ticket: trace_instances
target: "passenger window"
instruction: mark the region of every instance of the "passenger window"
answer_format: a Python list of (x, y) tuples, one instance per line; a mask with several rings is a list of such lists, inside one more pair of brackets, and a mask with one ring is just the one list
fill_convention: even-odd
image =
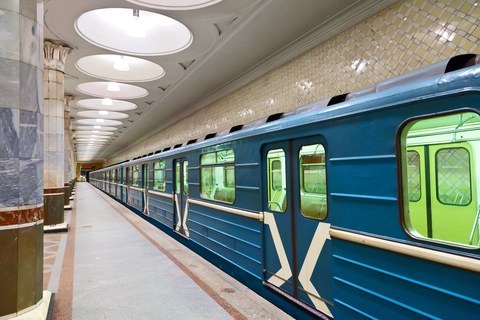
[(306, 217), (317, 219), (325, 219), (327, 214), (326, 174), (325, 159), (325, 148), (320, 144), (315, 144), (311, 145), (306, 145), (301, 148), (299, 154), (299, 166), (300, 188), (300, 206), (302, 214)]
[(156, 190), (161, 191), (165, 191), (166, 187), (165, 176), (165, 161), (154, 162), (154, 174), (153, 189)]
[(184, 161), (183, 164), (183, 191), (185, 195), (187, 195), (189, 194), (188, 183), (188, 161)]
[(126, 169), (125, 167), (124, 183), (124, 184), (128, 185), (130, 181), (130, 169), (128, 166)]
[(407, 230), (411, 235), (427, 240), (472, 248), (480, 248), (479, 234), (480, 230), (480, 199), (478, 184), (480, 180), (479, 169), (480, 162), (477, 158), (480, 153), (480, 115), (472, 111), (433, 117), (412, 121), (405, 126), (401, 134), (403, 203), (404, 221)]
[(285, 212), (287, 207), (286, 186), (286, 176), (285, 153), (283, 149), (275, 149), (269, 151), (267, 155), (267, 159), (268, 165), (267, 169), (268, 185), (267, 195), (268, 199), (268, 207), (270, 211), (281, 212)]
[(234, 161), (235, 159), (233, 149), (229, 149), (201, 155), (200, 162), (200, 171), (201, 177), (200, 192), (200, 196), (205, 199), (215, 200), (220, 202), (233, 203), (235, 200), (235, 178)]
[(444, 204), (464, 206), (469, 204), (471, 201), (471, 191), (470, 160), (470, 156), (468, 151), (463, 148), (446, 148), (438, 151), (436, 156), (437, 180), (437, 195), (440, 202)]

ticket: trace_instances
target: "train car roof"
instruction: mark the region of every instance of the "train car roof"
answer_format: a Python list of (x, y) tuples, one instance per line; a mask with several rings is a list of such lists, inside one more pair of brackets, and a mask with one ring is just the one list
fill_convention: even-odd
[[(255, 126), (246, 125), (240, 130), (205, 140), (137, 159), (124, 162), (100, 169), (95, 172), (113, 169), (117, 167), (128, 166), (144, 162), (163, 158), (186, 152), (263, 134), (300, 126), (310, 123), (340, 118), (386, 108), (390, 106), (441, 95), (447, 93), (459, 92), (480, 87), (480, 56), (470, 55), (474, 57), (473, 65), (454, 71), (448, 71), (448, 64), (452, 59), (448, 60), (390, 79), (381, 82), (375, 86), (346, 95), (344, 101), (333, 105), (326, 105), (327, 101), (332, 99), (326, 99), (299, 107), (303, 112), (289, 112), (287, 116), (271, 122), (261, 123)], [(438, 76), (431, 76), (438, 73), (441, 68), (447, 72)]]

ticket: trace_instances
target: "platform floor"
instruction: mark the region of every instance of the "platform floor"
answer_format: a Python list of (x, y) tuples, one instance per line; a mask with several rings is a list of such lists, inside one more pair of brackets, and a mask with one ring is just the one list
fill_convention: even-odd
[(99, 319), (269, 319), (292, 319), (288, 315), (191, 251), (87, 183), (77, 183), (72, 211), (66, 211), (66, 219), (70, 224), (69, 232), (44, 234), (44, 288), (55, 293), (53, 319), (76, 319), (80, 320)]

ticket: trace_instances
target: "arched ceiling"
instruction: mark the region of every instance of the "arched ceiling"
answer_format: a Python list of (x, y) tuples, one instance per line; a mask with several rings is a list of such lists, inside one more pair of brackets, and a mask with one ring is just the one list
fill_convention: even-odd
[[(103, 123), (109, 123), (109, 113), (115, 111), (115, 105), (122, 105), (121, 100), (137, 106), (120, 111), (128, 116), (121, 119), (113, 113), (115, 123), (108, 141), (102, 141), (83, 157), (84, 148), (78, 148), (78, 161), (102, 160), (107, 158), (147, 136), (202, 108), (225, 95), (363, 20), (392, 4), (395, 0), (339, 0), (331, 1), (309, 0), (115, 0), (89, 1), (67, 0), (46, 0), (45, 5), (45, 17), (44, 34), (45, 39), (61, 42), (73, 48), (67, 58), (65, 66), (65, 94), (74, 96), (75, 102), (71, 104), (71, 116), (74, 123), (74, 130), (111, 130), (89, 116), (94, 116), (103, 104), (107, 113), (102, 115)], [(123, 95), (124, 90), (129, 92), (134, 86), (144, 89), (133, 98)], [(145, 22), (148, 17), (164, 15), (167, 22)], [(116, 18), (105, 11), (110, 7), (125, 15)], [(183, 42), (173, 36), (177, 32), (192, 36)], [(150, 24), (146, 31), (137, 29), (139, 21)], [(179, 49), (161, 42), (177, 41)], [(93, 44), (87, 40), (87, 33), (96, 39)], [(87, 31), (76, 31), (76, 21), (79, 29), (86, 25)], [(151, 50), (150, 54), (143, 54), (137, 50)], [(171, 26), (177, 22), (180, 26), (178, 31)], [(160, 48), (167, 48), (165, 53), (159, 53)], [(109, 42), (103, 46), (97, 44), (103, 41)], [(109, 80), (115, 81), (114, 85), (107, 84)], [(158, 27), (170, 30), (149, 29)], [(117, 49), (118, 44), (126, 49)]]

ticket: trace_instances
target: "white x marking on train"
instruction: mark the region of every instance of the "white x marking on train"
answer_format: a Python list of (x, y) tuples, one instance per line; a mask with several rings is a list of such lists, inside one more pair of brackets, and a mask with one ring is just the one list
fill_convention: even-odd
[[(303, 287), (317, 309), (330, 316), (333, 317), (333, 316), (325, 302), (321, 298), (315, 287), (311, 281), (311, 278), (321, 252), (327, 239), (330, 239), (329, 228), (330, 230), (330, 224), (324, 223), (319, 223), (311, 242), (304, 261), (299, 273), (298, 278)], [(292, 273), (285, 249), (277, 227), (275, 219), (273, 214), (269, 212), (264, 212), (264, 223), (269, 226), (277, 255), (281, 264), (281, 268), (266, 281), (278, 287), (282, 286), (287, 281), (292, 277)]]

